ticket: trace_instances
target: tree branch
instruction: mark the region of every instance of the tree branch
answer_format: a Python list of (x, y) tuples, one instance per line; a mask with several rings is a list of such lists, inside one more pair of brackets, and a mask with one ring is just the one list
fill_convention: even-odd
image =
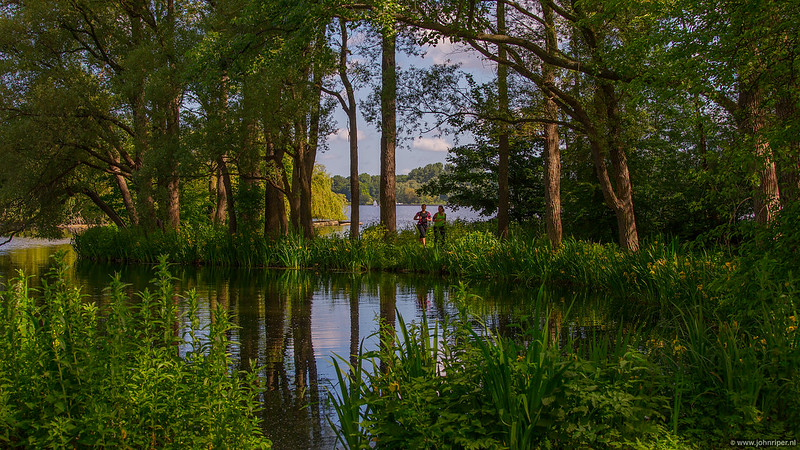
[(510, 45), (528, 50), (534, 54), (542, 61), (548, 64), (566, 69), (588, 74), (600, 78), (619, 81), (628, 81), (632, 79), (607, 69), (599, 68), (592, 64), (568, 59), (552, 54), (537, 44), (529, 40), (502, 34), (492, 34), (459, 29), (435, 22), (417, 20), (400, 15), (395, 15), (397, 20), (408, 25), (437, 32), (447, 36), (457, 37), (469, 41), (479, 41), (492, 43), (498, 45)]

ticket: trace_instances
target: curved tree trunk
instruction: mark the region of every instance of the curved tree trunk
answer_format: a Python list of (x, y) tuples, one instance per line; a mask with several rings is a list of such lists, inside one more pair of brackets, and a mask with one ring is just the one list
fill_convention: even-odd
[[(619, 243), (622, 248), (635, 251), (639, 249), (639, 241), (633, 205), (631, 180), (624, 147), (620, 133), (620, 121), (617, 95), (613, 86), (602, 81), (595, 92), (595, 113), (602, 119), (588, 120), (584, 122), (589, 132), (589, 137), (594, 165), (606, 204), (613, 210), (617, 218)], [(606, 161), (606, 155), (610, 158), (615, 183), (612, 184)], [(599, 131), (594, 124), (598, 124), (602, 127)]]
[(89, 197), (97, 207), (98, 206), (115, 225), (120, 228), (126, 228), (126, 225), (120, 216), (116, 212), (113, 208), (110, 207), (107, 203), (103, 201), (97, 193), (89, 189), (83, 189), (83, 193)]
[[(111, 166), (110, 168), (114, 174), (117, 185), (120, 191), (130, 222), (134, 226), (138, 226), (139, 222), (139, 219), (137, 211), (125, 177), (117, 166)], [(109, 158), (116, 163), (119, 163), (119, 157), (112, 152), (108, 152)]]
[(346, 21), (340, 18), (340, 31), (341, 41), (339, 65), (339, 72), (341, 80), (345, 89), (347, 100), (343, 106), (348, 117), (349, 135), (350, 165), (350, 191), (351, 195), (350, 216), (350, 239), (357, 240), (359, 236), (359, 231), (360, 213), (359, 209), (360, 203), (360, 191), (358, 165), (358, 148), (357, 105), (355, 99), (354, 90), (347, 74), (347, 55), (348, 51), (347, 42), (348, 37), (347, 30)]

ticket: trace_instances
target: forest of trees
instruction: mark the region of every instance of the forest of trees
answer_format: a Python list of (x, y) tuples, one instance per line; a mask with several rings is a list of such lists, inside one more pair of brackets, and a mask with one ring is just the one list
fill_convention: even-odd
[[(75, 0), (67, 1), (2, 1), (0, 12), (0, 235), (34, 229), (45, 236), (73, 217), (102, 217), (120, 227), (177, 229), (192, 221), (279, 236), (293, 230), (312, 236), (311, 218), (329, 216), (342, 199), (330, 190), (315, 159), (335, 125), (330, 115), (338, 106), (345, 110), (350, 139), (350, 178), (333, 178), (333, 190), (366, 200), (379, 200), (382, 223), (390, 233), (396, 229), (394, 204), (421, 196), (449, 195), (450, 201), (471, 202), (487, 211), (497, 206), (497, 234), (507, 236), (509, 221), (541, 216), (551, 241), (558, 245), (564, 233), (616, 239), (623, 248), (637, 250), (642, 233), (671, 233), (690, 237), (744, 219), (768, 224), (783, 205), (800, 198), (800, 89), (798, 85), (800, 4), (779, 0), (697, 0), (612, 2), (605, 0), (449, 1), (288, 2), (277, 0), (128, 0), (120, 1)], [(451, 175), (423, 186), (417, 176), (396, 176), (395, 150), (405, 137), (431, 130), (470, 138), (450, 152)], [(455, 41), (483, 57), (495, 70), (493, 81), (479, 82), (456, 65), (398, 67), (397, 53), (420, 54), (429, 44)], [(379, 183), (358, 173), (358, 113), (381, 132)], [(353, 207), (351, 232), (357, 237), (358, 207)], [(365, 89), (373, 93), (359, 102), (355, 93)]]

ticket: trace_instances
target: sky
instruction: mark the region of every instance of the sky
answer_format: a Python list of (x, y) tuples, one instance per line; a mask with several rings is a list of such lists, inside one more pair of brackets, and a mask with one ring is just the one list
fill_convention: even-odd
[[(448, 62), (461, 64), (463, 70), (473, 73), (478, 78), (492, 77), (495, 70), (491, 63), (481, 60), (475, 52), (469, 50), (463, 45), (442, 41), (434, 47), (428, 47), (425, 57), (410, 57), (398, 51), (397, 58), (398, 68), (406, 68), (410, 66), (425, 67)], [(396, 151), (396, 174), (401, 175), (408, 174), (412, 169), (434, 163), (445, 163), (448, 151), (453, 145), (453, 136), (435, 136), (431, 132), (429, 135), (415, 136), (410, 140), (399, 139)], [(317, 155), (317, 162), (324, 165), (330, 175), (349, 176), (349, 146), (347, 117), (338, 104), (333, 116), (336, 123), (336, 131), (326, 137), (328, 149)], [(359, 173), (366, 173), (377, 176), (380, 172), (380, 134), (374, 126), (367, 123), (361, 114), (359, 109), (358, 125), (359, 163)], [(356, 93), (357, 101), (369, 93), (364, 89)], [(470, 142), (470, 138), (462, 139), (460, 143)]]

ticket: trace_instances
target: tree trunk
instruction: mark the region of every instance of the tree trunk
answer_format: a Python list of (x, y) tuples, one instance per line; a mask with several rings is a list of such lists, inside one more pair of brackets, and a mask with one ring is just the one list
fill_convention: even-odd
[(266, 236), (276, 237), (286, 235), (288, 231), (288, 223), (285, 210), (284, 197), (281, 191), (276, 188), (271, 182), (267, 182), (265, 189), (265, 225), (264, 232)]
[[(115, 174), (115, 178), (123, 200), (123, 203), (126, 209), (131, 224), (138, 227), (139, 221), (138, 214), (126, 180), (117, 166), (112, 166), (111, 169)], [(114, 162), (119, 163), (119, 157), (111, 151), (107, 154)]]
[[(150, 139), (149, 122), (146, 105), (145, 80), (147, 76), (146, 70), (135, 66), (132, 70), (132, 87), (129, 99), (132, 114), (134, 135), (133, 139), (134, 153), (134, 164), (132, 176), (132, 181), (136, 195), (135, 202), (139, 225), (146, 231), (154, 230), (156, 224), (156, 214), (153, 193), (153, 174), (148, 167), (144, 167), (144, 163), (150, 150)], [(142, 45), (143, 37), (143, 26), (141, 17), (129, 11), (128, 16), (130, 21), (132, 46)]]
[[(287, 197), (289, 205), (289, 220), (291, 229), (293, 233), (297, 233), (301, 231), (300, 209), (300, 173), (298, 165), (295, 157), (292, 172), (291, 189), (287, 191)], [(300, 141), (297, 146), (303, 145)]]
[(347, 74), (347, 41), (348, 37), (347, 30), (346, 21), (340, 18), (340, 33), (342, 43), (340, 49), (339, 72), (341, 80), (344, 86), (347, 98), (347, 106), (343, 105), (348, 116), (349, 136), (350, 164), (350, 191), (351, 195), (350, 216), (350, 236), (351, 240), (357, 240), (359, 236), (359, 230), (360, 214), (359, 207), (360, 191), (358, 165), (357, 106), (355, 99), (353, 86)]
[[(616, 93), (613, 86), (604, 82), (599, 84), (598, 88), (595, 92), (595, 112), (600, 119), (586, 120), (584, 123), (588, 130), (593, 159), (595, 167), (605, 201), (614, 212), (617, 218), (619, 243), (622, 248), (635, 251), (639, 248), (638, 234), (633, 206), (632, 188), (626, 155), (620, 133), (620, 120)], [(607, 154), (610, 158), (616, 187), (612, 183), (605, 160)], [(596, 129), (596, 124), (602, 126), (601, 130)]]
[(89, 197), (106, 215), (110, 219), (120, 228), (127, 228), (124, 222), (114, 209), (110, 207), (107, 203), (102, 200), (97, 193), (89, 189), (84, 189), (83, 193)]
[(241, 90), (243, 116), (242, 121), (238, 155), (237, 160), (239, 172), (238, 199), (237, 204), (238, 228), (250, 232), (260, 228), (261, 207), (260, 202), (264, 197), (260, 190), (260, 163), (264, 160), (257, 145), (258, 133), (257, 123), (254, 114), (252, 81), (247, 80)]
[(180, 227), (179, 193), (179, 177), (176, 172), (171, 173), (166, 185), (167, 192), (166, 203), (167, 201), (166, 224), (168, 229), (177, 231)]
[[(280, 175), (284, 175), (282, 167), (283, 151), (278, 149), (272, 141), (267, 141), (267, 180), (265, 184), (265, 216), (264, 235), (274, 237), (282, 236), (288, 234), (288, 222), (285, 208), (284, 195), (276, 186), (284, 182)], [(271, 167), (275, 168), (272, 172), (268, 169)], [(269, 162), (274, 162), (274, 166), (269, 165)]]
[(300, 224), (303, 234), (307, 238), (313, 238), (312, 209), (312, 177), (314, 162), (314, 156), (310, 154), (313, 152), (310, 143), (304, 142), (300, 145), (304, 148), (301, 158), (303, 162), (299, 171), (299, 184), (300, 210), (299, 212)]
[[(319, 140), (321, 113), (322, 90), (321, 92), (323, 74), (321, 67), (315, 66), (313, 69), (311, 108), (310, 114), (308, 139), (306, 150), (303, 155), (303, 181), (301, 195), (301, 217), (304, 234), (306, 238), (314, 238), (312, 208), (312, 187), (313, 173), (316, 160), (316, 156)], [(323, 39), (319, 39), (317, 45), (322, 46)]]
[(220, 226), (225, 223), (227, 216), (227, 194), (224, 182), (219, 167), (218, 167), (215, 174), (212, 177), (210, 188), (214, 195), (215, 203), (214, 213), (212, 219), (215, 226)]
[[(558, 129), (555, 122), (558, 118), (558, 108), (552, 92), (546, 89), (542, 91), (544, 96), (544, 118), (550, 122), (544, 124), (544, 156), (545, 214), (546, 230), (553, 249), (559, 247), (562, 241), (562, 233), (560, 187), (561, 168)], [(554, 22), (553, 12), (547, 1), (541, 0), (541, 4), (546, 28), (546, 44), (548, 52), (557, 52), (557, 37)], [(544, 85), (549, 86), (553, 85), (555, 80), (555, 66), (543, 63), (542, 70)]]
[(236, 206), (230, 173), (227, 163), (225, 153), (219, 157), (217, 162), (220, 169), (220, 175), (224, 188), (226, 200), (229, 233), (232, 234), (236, 233), (238, 229), (238, 224)]
[(313, 230), (311, 210), (311, 187), (314, 159), (314, 151), (311, 147), (307, 131), (303, 120), (298, 120), (295, 125), (297, 140), (292, 175), (292, 194), (289, 198), (292, 226), (296, 231), (301, 232), (307, 237), (313, 237)]
[(175, 38), (174, 34), (176, 26), (174, 0), (167, 0), (167, 35), (166, 39), (169, 75), (170, 91), (166, 107), (167, 116), (166, 125), (166, 145), (168, 172), (166, 183), (166, 225), (168, 229), (178, 230), (180, 226), (179, 194), (179, 185), (178, 156), (180, 145), (180, 113), (181, 91), (178, 79), (178, 69), (175, 62)]
[(738, 102), (739, 111), (741, 116), (740, 127), (744, 132), (749, 142), (753, 147), (755, 158), (755, 170), (759, 177), (759, 183), (753, 195), (753, 204), (756, 222), (760, 224), (766, 224), (772, 221), (780, 208), (780, 195), (778, 185), (777, 172), (770, 145), (762, 133), (766, 120), (762, 109), (763, 93), (761, 88), (757, 86), (748, 86), (740, 90)]
[[(798, 140), (795, 134), (788, 137), (788, 142), (782, 151), (776, 159), (778, 165), (780, 198), (782, 206), (786, 206), (790, 203), (800, 201), (800, 158)], [(776, 106), (776, 114), (780, 125), (788, 128), (789, 124), (793, 123), (795, 127), (800, 123), (800, 117), (798, 117), (796, 103), (796, 96), (793, 92), (797, 92), (798, 86), (792, 86), (784, 94), (780, 96)]]
[(382, 67), (381, 112), (381, 150), (380, 161), (381, 165), (380, 182), (380, 222), (385, 228), (388, 236), (393, 236), (396, 232), (396, 169), (395, 160), (396, 138), (396, 88), (397, 78), (395, 60), (396, 37), (385, 32), (382, 39)]
[(219, 175), (217, 186), (217, 208), (215, 220), (215, 224), (222, 224), (227, 219), (229, 234), (235, 234), (238, 229), (238, 216), (235, 197), (228, 162), (228, 149), (230, 140), (226, 137), (231, 131), (228, 118), (229, 100), (228, 86), (229, 78), (226, 72), (221, 78), (219, 86), (220, 90), (212, 108), (217, 110), (208, 112), (220, 122), (214, 129), (220, 134), (213, 140), (218, 144), (216, 161)]
[[(510, 207), (509, 178), (509, 138), (508, 125), (501, 120), (498, 125), (499, 129), (498, 144), (499, 159), (498, 164), (498, 237), (503, 240), (507, 239), (510, 219), (509, 211)], [(508, 80), (508, 68), (503, 64), (498, 64), (498, 106), (503, 117), (509, 117)], [(504, 2), (497, 1), (497, 23), (498, 33), (502, 34), (506, 33), (505, 13)], [(506, 59), (506, 48), (501, 43), (498, 47), (498, 55), (500, 59)]]

